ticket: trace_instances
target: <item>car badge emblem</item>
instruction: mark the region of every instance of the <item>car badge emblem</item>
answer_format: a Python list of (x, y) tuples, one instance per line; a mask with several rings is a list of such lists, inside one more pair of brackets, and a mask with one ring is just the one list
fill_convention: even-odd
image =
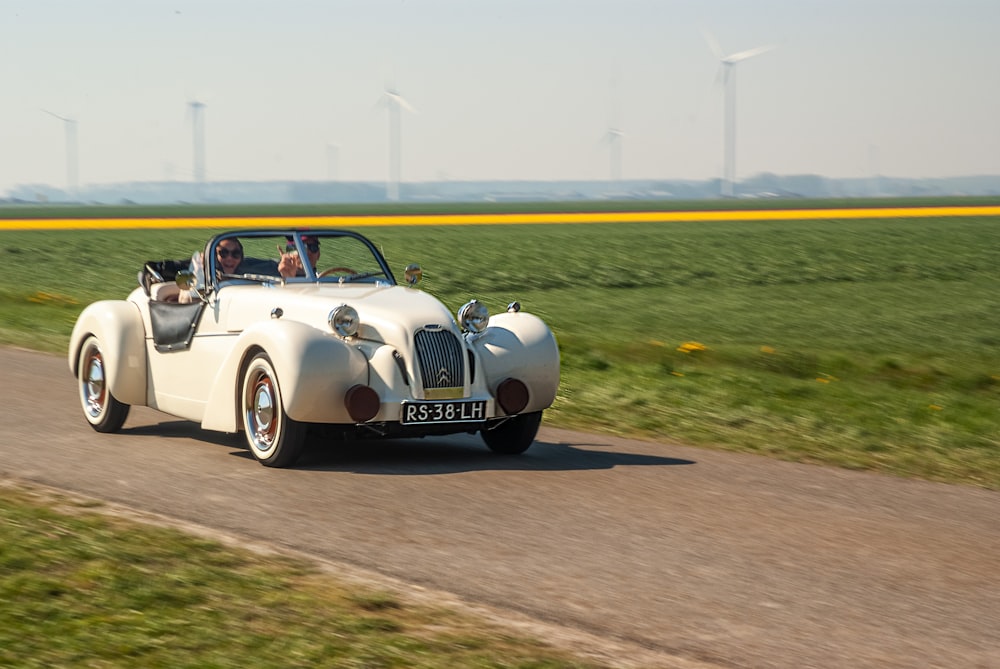
[(438, 372), (437, 379), (439, 386), (443, 386), (451, 381), (447, 368), (441, 367)]

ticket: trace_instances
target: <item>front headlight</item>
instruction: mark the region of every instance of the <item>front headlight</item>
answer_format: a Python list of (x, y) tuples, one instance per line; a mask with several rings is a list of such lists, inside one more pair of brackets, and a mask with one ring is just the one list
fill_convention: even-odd
[(357, 311), (352, 307), (343, 303), (330, 312), (328, 319), (329, 324), (331, 328), (335, 333), (344, 338), (354, 336), (358, 332), (360, 323)]
[(489, 313), (487, 307), (476, 300), (472, 300), (464, 305), (458, 312), (458, 320), (462, 328), (467, 331), (475, 333), (481, 333), (487, 328), (489, 320)]

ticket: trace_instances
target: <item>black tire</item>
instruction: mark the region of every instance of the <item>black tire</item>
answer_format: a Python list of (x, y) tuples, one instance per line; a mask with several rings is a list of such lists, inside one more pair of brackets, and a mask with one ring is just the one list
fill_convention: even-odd
[(81, 347), (78, 359), (78, 383), (80, 399), (85, 418), (94, 430), (103, 433), (113, 433), (120, 430), (129, 414), (130, 406), (119, 401), (111, 392), (107, 384), (104, 360), (100, 342), (96, 336), (89, 335)]
[(291, 419), (285, 414), (279, 382), (271, 361), (265, 353), (259, 353), (250, 360), (242, 377), (240, 397), (242, 426), (250, 452), (262, 465), (272, 467), (287, 467), (295, 463), (302, 453), (308, 425)]
[(542, 418), (542, 411), (514, 416), (492, 429), (483, 429), (480, 433), (485, 443), (493, 452), (503, 454), (521, 454), (531, 446), (537, 434)]

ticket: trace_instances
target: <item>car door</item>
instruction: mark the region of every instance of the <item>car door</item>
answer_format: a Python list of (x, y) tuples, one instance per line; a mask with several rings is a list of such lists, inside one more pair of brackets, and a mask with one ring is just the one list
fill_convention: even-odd
[[(238, 334), (226, 331), (224, 325), (227, 300), (227, 289), (210, 293), (204, 301), (190, 305), (151, 306), (151, 320), (155, 309), (164, 310), (172, 307), (180, 317), (185, 308), (189, 309), (187, 325), (190, 329), (188, 340), (166, 345), (157, 342), (155, 337), (147, 339), (147, 359), (149, 363), (149, 383), (148, 398), (150, 406), (166, 413), (197, 422), (202, 422), (209, 391), (215, 381), (220, 362), (228, 353)], [(182, 323), (173, 325), (177, 328), (184, 327)]]

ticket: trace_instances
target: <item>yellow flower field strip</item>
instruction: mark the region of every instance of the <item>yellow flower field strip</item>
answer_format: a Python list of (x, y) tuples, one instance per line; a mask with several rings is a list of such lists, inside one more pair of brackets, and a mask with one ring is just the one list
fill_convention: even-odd
[(130, 229), (145, 228), (227, 228), (310, 227), (333, 226), (343, 227), (433, 225), (555, 224), (572, 223), (687, 222), (788, 220), (1000, 216), (1000, 206), (941, 206), (935, 207), (863, 208), (764, 210), (745, 210), (602, 212), (459, 214), (341, 215), (319, 216), (219, 217), (88, 219), (20, 219), (0, 220), (0, 230)]

